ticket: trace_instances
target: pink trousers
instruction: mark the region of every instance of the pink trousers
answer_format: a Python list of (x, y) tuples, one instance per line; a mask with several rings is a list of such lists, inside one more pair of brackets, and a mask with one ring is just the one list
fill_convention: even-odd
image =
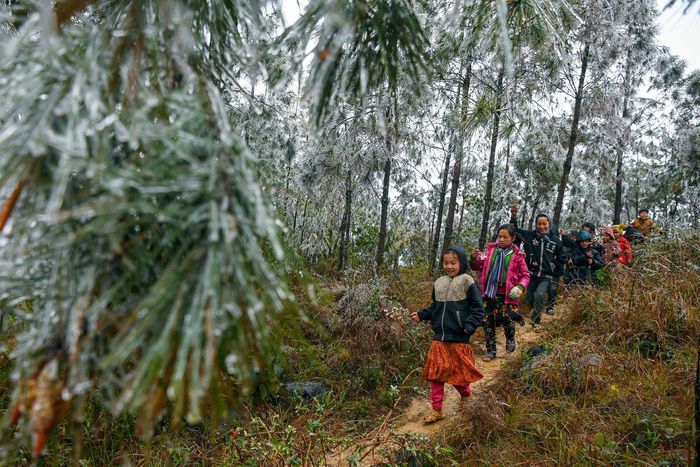
[[(442, 411), (442, 405), (444, 398), (444, 382), (430, 381), (430, 398), (433, 410), (438, 411), (438, 412)], [(469, 397), (471, 394), (471, 389), (469, 385), (464, 386), (455, 386), (455, 388), (462, 397)]]

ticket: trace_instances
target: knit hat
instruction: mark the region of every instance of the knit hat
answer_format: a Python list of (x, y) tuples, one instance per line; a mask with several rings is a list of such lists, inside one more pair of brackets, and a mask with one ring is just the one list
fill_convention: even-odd
[(616, 233), (618, 233), (620, 234), (625, 230), (626, 226), (625, 224), (616, 224), (612, 226), (612, 230)]
[(592, 237), (591, 236), (589, 233), (590, 232), (584, 231), (583, 230), (579, 232), (577, 236), (577, 242), (586, 241), (586, 240), (590, 241)]

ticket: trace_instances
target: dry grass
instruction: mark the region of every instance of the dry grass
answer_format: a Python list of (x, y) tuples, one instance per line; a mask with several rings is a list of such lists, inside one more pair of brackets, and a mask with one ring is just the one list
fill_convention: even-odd
[(636, 249), (636, 266), (599, 287), (571, 289), (564, 294), (562, 307), (570, 310), (566, 315), (548, 325), (547, 352), (532, 359), (525, 357), (512, 363), (493, 387), (494, 399), (489, 405), (478, 409), (504, 418), (505, 424), (495, 429), (487, 417), (479, 416), (451, 434), (448, 444), (461, 447), (457, 462), (499, 465), (605, 464), (609, 465), (648, 464), (687, 465), (692, 454), (691, 424), (697, 335), (700, 330), (700, 284), (699, 280), (700, 240), (696, 238), (659, 242)]

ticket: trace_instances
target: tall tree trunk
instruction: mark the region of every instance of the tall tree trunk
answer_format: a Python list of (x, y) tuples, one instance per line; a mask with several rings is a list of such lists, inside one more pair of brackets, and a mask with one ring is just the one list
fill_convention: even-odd
[(375, 261), (376, 267), (376, 272), (378, 272), (383, 264), (386, 242), (388, 218), (390, 181), (391, 177), (391, 170), (393, 151), (393, 142), (392, 138), (397, 134), (398, 124), (398, 104), (397, 97), (394, 95), (393, 104), (393, 109), (386, 111), (386, 123), (387, 121), (385, 142), (386, 148), (386, 159), (384, 167), (383, 186), (382, 191), (380, 223), (377, 250)]
[(429, 263), (429, 272), (432, 272), (435, 268), (435, 263), (439, 253), (438, 249), (441, 230), (442, 219), (444, 208), (449, 172), (449, 167), (451, 159), (451, 155), (454, 145), (454, 138), (452, 138), (446, 155), (442, 179), (442, 184), (440, 189), (437, 210), (435, 231), (433, 237), (431, 252), (431, 259)]
[(553, 217), (553, 223), (559, 226), (563, 205), (563, 201), (572, 165), (574, 151), (577, 140), (579, 119), (584, 88), (586, 71), (587, 71), (590, 44), (586, 42), (582, 56), (582, 62), (578, 85), (575, 97), (574, 109), (570, 134), (568, 148), (558, 189), (557, 197)]
[(503, 69), (499, 72), (496, 94), (496, 108), (494, 115), (491, 139), (491, 144), (484, 201), (484, 209), (482, 219), (482, 224), (479, 242), (479, 248), (483, 249), (486, 243), (489, 225), (489, 221), (492, 199), (493, 182), (494, 174), (495, 158), (498, 140), (498, 135), (500, 116), (500, 110), (504, 73)]
[(386, 240), (387, 220), (389, 216), (389, 184), (391, 180), (391, 143), (387, 142), (389, 153), (384, 164), (384, 180), (382, 183), (382, 213), (379, 222), (379, 240), (377, 243), (377, 255), (376, 262), (378, 272), (381, 267), (384, 262), (384, 249), (386, 246)]
[(511, 147), (510, 138), (509, 138), (506, 145), (506, 155), (505, 166), (504, 175), (507, 175), (509, 171), (509, 167), (510, 153)]
[(624, 92), (622, 115), (622, 123), (624, 127), (618, 140), (616, 160), (615, 197), (613, 219), (613, 224), (619, 224), (622, 208), (622, 177), (624, 156), (624, 152), (623, 148), (626, 143), (625, 139), (629, 133), (629, 129), (626, 124), (626, 121), (629, 116), (629, 101), (631, 96), (632, 88), (631, 84), (633, 60), (632, 59), (631, 49), (628, 49), (624, 83), (623, 84), (623, 94)]
[(457, 238), (461, 238), (463, 223), (464, 214), (465, 202), (464, 195), (462, 198), (462, 202), (460, 206), (460, 212), (457, 231)]
[(445, 231), (443, 243), (443, 251), (451, 245), (453, 232), (454, 218), (456, 207), (456, 200), (459, 187), (459, 183), (461, 176), (461, 169), (463, 157), (463, 151), (461, 147), (461, 142), (457, 141), (456, 145), (457, 151), (457, 156), (452, 170), (451, 189), (447, 215), (445, 223)]
[(345, 199), (344, 212), (340, 228), (341, 232), (341, 236), (339, 254), (338, 272), (342, 272), (347, 264), (349, 242), (350, 236), (351, 215), (352, 195), (352, 182), (351, 171), (348, 169), (346, 180)]
[(527, 228), (528, 230), (532, 230), (536, 214), (538, 209), (541, 196), (539, 193), (536, 196), (535, 200), (533, 201), (533, 205)]
[[(428, 263), (432, 264), (435, 260), (434, 250), (432, 247), (432, 240), (434, 236), (434, 228), (436, 219), (436, 208), (431, 209), (431, 214), (429, 228), (427, 242), (427, 246), (426, 244), (428, 254), (426, 258)], [(431, 203), (433, 206), (435, 205)]]
[[(304, 232), (306, 224), (306, 218), (307, 210), (309, 202), (309, 198), (307, 197), (306, 197), (302, 214), (301, 219), (300, 231), (299, 238), (302, 239), (304, 238)], [(296, 228), (296, 224), (295, 222), (295, 226)]]
[(455, 144), (456, 157), (452, 174), (450, 198), (445, 226), (445, 232), (443, 244), (443, 250), (449, 247), (452, 241), (457, 194), (458, 192), (464, 153), (464, 137), (463, 122), (466, 117), (468, 110), (468, 103), (472, 68), (470, 59), (469, 58), (457, 95), (457, 99), (460, 119), (458, 127), (457, 140)]
[(391, 169), (391, 143), (387, 141), (388, 152), (384, 167), (383, 188), (382, 192), (380, 226), (376, 258), (376, 269), (378, 272), (383, 263), (387, 231), (387, 226), (389, 202), (389, 192)]

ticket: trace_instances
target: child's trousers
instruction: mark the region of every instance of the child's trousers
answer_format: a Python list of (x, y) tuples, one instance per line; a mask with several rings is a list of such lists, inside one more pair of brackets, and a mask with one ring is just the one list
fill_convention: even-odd
[[(430, 381), (430, 398), (433, 410), (441, 413), (444, 397), (444, 384), (446, 383), (435, 381)], [(464, 386), (454, 386), (455, 388), (462, 397), (469, 397), (471, 394), (471, 389), (469, 385)]]
[(508, 314), (507, 307), (511, 305), (504, 305), (504, 300), (501, 296), (494, 298), (487, 298), (484, 303), (486, 312), (483, 324), (486, 348), (487, 352), (496, 352), (496, 329), (499, 325), (503, 325), (505, 335), (507, 340), (515, 340), (515, 324)]

